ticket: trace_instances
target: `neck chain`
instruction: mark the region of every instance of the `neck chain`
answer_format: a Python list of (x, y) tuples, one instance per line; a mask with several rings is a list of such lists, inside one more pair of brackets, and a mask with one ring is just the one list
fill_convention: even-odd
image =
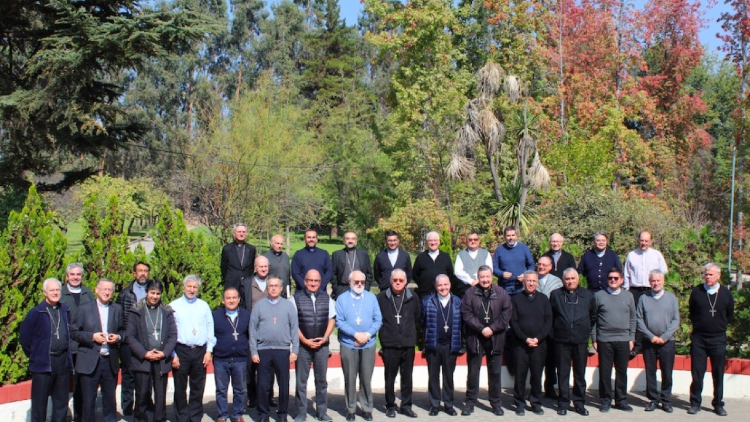
[(161, 313), (159, 308), (157, 304), (156, 311), (157, 314), (155, 320), (156, 321), (152, 320), (150, 313), (148, 309), (147, 308), (145, 313), (146, 313), (148, 320), (148, 322), (150, 322), (153, 329), (153, 335), (154, 339), (158, 341), (159, 339), (159, 333), (156, 328), (157, 326), (160, 322)]
[(711, 301), (710, 295), (707, 290), (706, 294), (707, 293), (708, 302), (710, 307), (710, 312), (712, 317), (715, 317), (716, 310), (715, 309), (716, 304), (718, 300), (718, 292), (717, 290), (716, 296), (712, 304)]
[(353, 259), (350, 261), (349, 259), (349, 255), (348, 251), (345, 255), (346, 260), (347, 264), (352, 271), (356, 270), (355, 269), (356, 257), (356, 249), (353, 249), (352, 252)]
[[(61, 319), (60, 311), (59, 306), (56, 309), (57, 319), (54, 318), (51, 311), (50, 311), (48, 307), (48, 313), (50, 317), (51, 321), (51, 325), (55, 327), (55, 331), (54, 333), (55, 337), (59, 340), (60, 338), (60, 334), (59, 330)], [(55, 309), (55, 307), (52, 308)]]
[(481, 303), (483, 310), (485, 314), (484, 320), (486, 324), (489, 324), (490, 319), (489, 314), (491, 306), (488, 298), (487, 308), (486, 306), (485, 308), (484, 300), (481, 301)]
[[(355, 321), (358, 327), (361, 324), (362, 320), (360, 316), (364, 300), (364, 297), (363, 297), (359, 299), (360, 305), (359, 310), (355, 310), (356, 317)], [(353, 300), (352, 303), (352, 307), (355, 308), (355, 305)]]
[(239, 322), (239, 313), (237, 313), (237, 318), (236, 316), (234, 323), (228, 314), (225, 314), (233, 330), (232, 336), (234, 337), (234, 341), (238, 341), (238, 335), (237, 329)]
[[(396, 318), (398, 324), (400, 325), (400, 321), (402, 317), (401, 315), (401, 311), (405, 300), (405, 296), (402, 296), (400, 306), (397, 306), (395, 302), (395, 294), (391, 294), (393, 295), (391, 297), (393, 305), (396, 312), (395, 318)], [(402, 295), (405, 295), (405, 292), (402, 292)]]
[[(444, 320), (444, 325), (443, 327), (445, 332), (447, 333), (449, 329), (450, 328), (448, 324), (449, 318), (451, 314), (451, 305), (450, 298), (445, 307), (442, 305), (438, 299), (438, 301), (439, 307)], [(443, 312), (443, 308), (447, 308), (447, 315)]]

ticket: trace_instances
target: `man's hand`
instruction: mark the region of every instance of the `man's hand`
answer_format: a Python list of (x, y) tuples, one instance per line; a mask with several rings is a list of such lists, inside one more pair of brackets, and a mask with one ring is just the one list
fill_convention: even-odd
[(180, 363), (179, 358), (176, 354), (172, 359), (172, 368), (177, 370), (178, 369), (180, 368)]
[(355, 345), (359, 347), (365, 345), (370, 339), (370, 335), (366, 332), (362, 332), (358, 333), (355, 333), (354, 337), (355, 341)]
[(148, 351), (144, 357), (146, 359), (152, 361), (157, 361), (161, 360), (164, 356), (163, 352), (153, 349), (149, 351)]
[(481, 332), (481, 334), (487, 338), (490, 338), (493, 334), (493, 332), (491, 328), (489, 327), (485, 327)]
[(260, 363), (260, 359), (259, 355), (252, 355), (251, 359), (253, 363), (258, 364)]
[(119, 335), (114, 333), (110, 333), (108, 336), (107, 341), (109, 344), (113, 344), (117, 343), (120, 339), (120, 337)]
[(505, 271), (507, 272), (503, 272), (503, 274), (502, 274), (504, 279), (510, 279), (512, 276), (512, 274), (513, 273)]
[(634, 348), (634, 346), (635, 342), (633, 341), (629, 341), (629, 349), (631, 352)]
[(471, 282), (471, 286), (476, 286), (478, 284), (478, 280), (472, 280)]
[(206, 352), (204, 355), (203, 360), (203, 364), (204, 368), (207, 368), (210, 363), (212, 362), (212, 353), (210, 352)]
[(290, 359), (289, 357), (290, 363), (292, 363), (296, 362), (298, 355), (294, 353), (290, 353)]
[(102, 332), (98, 332), (93, 334), (93, 341), (98, 344), (102, 345), (106, 343), (107, 339), (104, 333)]
[(593, 342), (593, 346), (594, 350), (598, 352), (598, 349), (597, 342)]

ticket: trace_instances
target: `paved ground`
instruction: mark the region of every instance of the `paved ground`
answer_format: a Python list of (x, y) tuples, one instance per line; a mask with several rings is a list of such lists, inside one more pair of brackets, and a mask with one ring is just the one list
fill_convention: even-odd
[[(750, 412), (750, 400), (732, 399), (726, 401), (726, 406), (729, 416), (723, 419), (714, 414), (709, 406), (704, 406), (702, 411), (696, 415), (686, 415), (688, 406), (687, 397), (675, 397), (673, 401), (674, 413), (668, 414), (660, 410), (648, 413), (643, 411), (646, 401), (645, 395), (637, 394), (630, 394), (630, 403), (635, 408), (632, 413), (613, 410), (605, 414), (599, 412), (599, 398), (588, 396), (590, 416), (584, 417), (570, 411), (566, 417), (558, 416), (552, 400), (544, 399), (543, 408), (546, 414), (539, 416), (527, 411), (523, 420), (576, 420), (599, 421), (632, 421), (636, 418), (648, 418), (649, 422), (674, 421), (733, 421), (746, 420)], [(418, 415), (418, 420), (427, 420), (437, 422), (458, 422), (462, 420), (494, 421), (500, 419), (492, 414), (487, 400), (481, 400), (471, 417), (460, 416), (452, 417), (442, 412), (436, 417), (428, 417), (428, 400), (426, 391), (417, 391), (414, 395), (414, 403), (413, 409)], [(335, 422), (345, 422), (344, 401), (342, 391), (330, 391), (329, 396), (329, 414)], [(383, 391), (375, 391), (375, 410), (373, 414), (375, 421), (390, 421), (385, 415)], [(205, 405), (205, 414), (200, 422), (210, 422), (216, 419), (215, 401), (212, 395), (207, 395)], [(503, 396), (505, 414), (504, 419), (519, 419), (514, 413), (513, 401), (510, 390), (505, 390)], [(245, 422), (258, 421), (257, 411), (253, 408), (245, 417)], [(171, 401), (171, 394), (168, 394), (168, 420), (175, 421)], [(399, 414), (394, 420), (404, 422), (412, 419)], [(133, 418), (120, 416), (118, 420), (131, 422)], [(480, 391), (480, 398), (488, 396), (485, 389)], [(315, 422), (313, 416), (308, 414), (307, 422)], [(363, 422), (362, 415), (358, 413), (357, 422)], [(456, 397), (462, 399), (464, 394), (461, 390)], [(704, 398), (704, 403), (710, 403), (710, 398)], [(289, 416), (289, 422), (293, 422), (293, 417)], [(308, 408), (313, 409), (310, 401)], [(291, 397), (291, 404), (295, 398)], [(271, 420), (276, 419), (275, 414)]]

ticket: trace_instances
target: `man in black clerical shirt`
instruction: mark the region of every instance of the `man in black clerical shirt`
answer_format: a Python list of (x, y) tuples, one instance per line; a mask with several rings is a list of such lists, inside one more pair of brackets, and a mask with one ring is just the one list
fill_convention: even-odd
[(243, 224), (239, 223), (234, 226), (233, 233), (234, 241), (224, 246), (221, 256), (220, 269), (225, 288), (230, 286), (239, 289), (240, 285), (244, 279), (250, 277), (253, 272), (254, 260), (256, 256), (256, 248), (246, 242), (247, 234), (247, 227)]
[(691, 335), (691, 369), (692, 381), (690, 389), (690, 403), (689, 414), (695, 414), (699, 412), (702, 399), (703, 382), (707, 358), (711, 361), (714, 392), (712, 403), (715, 413), (720, 416), (727, 416), (723, 400), (723, 383), (727, 337), (726, 332), (728, 324), (733, 320), (734, 300), (732, 295), (727, 288), (719, 284), (720, 274), (720, 267), (712, 262), (705, 266), (703, 275), (704, 283), (693, 288), (689, 300), (689, 318), (692, 323), (693, 331)]

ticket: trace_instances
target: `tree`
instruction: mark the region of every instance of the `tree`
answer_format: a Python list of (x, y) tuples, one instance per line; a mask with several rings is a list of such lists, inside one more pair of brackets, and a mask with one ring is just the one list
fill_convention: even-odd
[[(0, 40), (0, 129), (0, 184), (28, 185), (25, 172), (30, 171), (39, 176), (50, 175), (59, 169), (61, 159), (79, 155), (100, 158), (107, 151), (112, 151), (138, 139), (145, 132), (145, 126), (121, 100), (123, 89), (122, 71), (138, 71), (145, 62), (206, 33), (208, 24), (200, 15), (187, 9), (162, 12), (141, 8), (137, 0), (116, 0), (105, 2), (94, 0), (37, 2), (28, 0), (10, 0), (0, 5), (0, 27), (4, 28)], [(46, 189), (66, 187), (94, 173), (95, 166), (74, 169), (59, 183), (39, 186)]]
[(55, 216), (44, 207), (35, 186), (31, 185), (23, 209), (19, 212), (11, 211), (7, 226), (0, 237), (0, 311), (0, 384), (13, 383), (26, 377), (27, 369), (27, 361), (19, 342), (19, 330), (21, 322), (30, 309), (42, 299), (42, 280), (52, 277), (59, 278), (63, 272), (62, 265), (67, 243), (61, 229), (55, 222)]

